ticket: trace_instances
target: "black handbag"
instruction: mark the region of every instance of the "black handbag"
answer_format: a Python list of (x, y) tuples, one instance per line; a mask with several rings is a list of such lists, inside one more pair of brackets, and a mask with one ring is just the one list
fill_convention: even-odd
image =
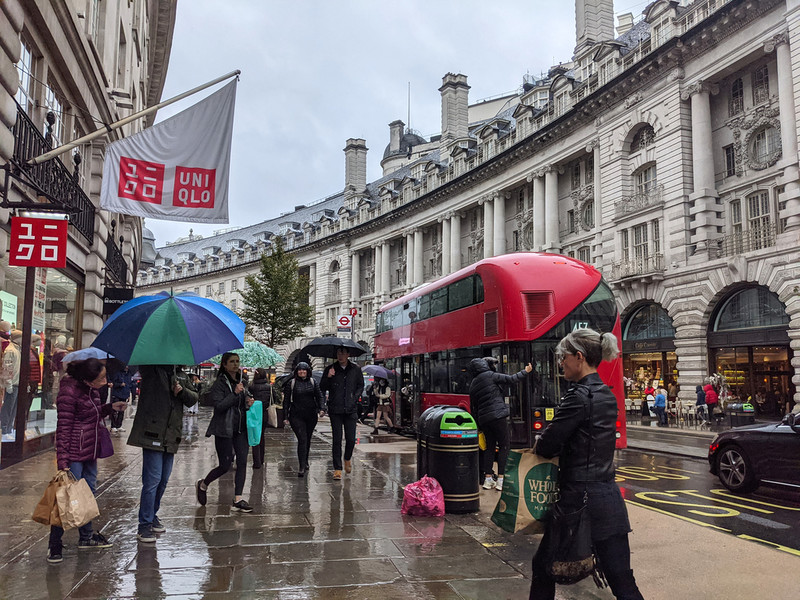
[[(588, 487), (584, 491), (582, 505), (576, 511), (566, 512), (560, 502), (556, 504), (552, 510), (547, 532), (548, 541), (546, 570), (548, 574), (557, 584), (570, 585), (578, 582), (591, 575), (599, 589), (607, 585), (602, 571), (595, 558), (591, 535), (591, 525), (588, 509)], [(587, 479), (593, 440), (593, 428), (592, 423), (593, 405), (591, 389), (589, 390), (590, 424), (590, 441), (587, 459)]]

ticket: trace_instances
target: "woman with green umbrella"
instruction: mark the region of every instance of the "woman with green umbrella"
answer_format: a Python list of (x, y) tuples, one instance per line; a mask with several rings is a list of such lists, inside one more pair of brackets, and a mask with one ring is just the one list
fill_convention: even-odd
[(254, 399), (248, 392), (243, 384), (239, 366), (241, 361), (237, 353), (225, 352), (222, 357), (217, 379), (208, 393), (214, 408), (211, 422), (206, 433), (206, 437), (214, 436), (219, 465), (210, 471), (205, 478), (196, 482), (196, 494), (198, 502), (203, 506), (207, 503), (207, 489), (210, 484), (230, 470), (235, 455), (236, 465), (234, 500), (230, 510), (240, 512), (252, 512), (252, 507), (242, 497), (246, 476), (249, 448), (246, 419), (246, 412), (253, 405)]

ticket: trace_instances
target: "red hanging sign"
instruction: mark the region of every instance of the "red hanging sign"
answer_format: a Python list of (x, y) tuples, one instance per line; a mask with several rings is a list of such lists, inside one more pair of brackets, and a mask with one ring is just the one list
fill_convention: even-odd
[(66, 261), (68, 230), (68, 221), (65, 216), (57, 219), (24, 217), (12, 217), (11, 230), (11, 240), (9, 256), (9, 266), (62, 268), (66, 267)]

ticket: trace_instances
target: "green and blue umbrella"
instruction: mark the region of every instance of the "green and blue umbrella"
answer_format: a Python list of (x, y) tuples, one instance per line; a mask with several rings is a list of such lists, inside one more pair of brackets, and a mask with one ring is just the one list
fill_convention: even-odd
[[(245, 341), (242, 348), (230, 350), (228, 351), (238, 354), (240, 358), (240, 366), (247, 368), (269, 368), (285, 360), (275, 350), (257, 341)], [(206, 361), (216, 364), (221, 364), (221, 354), (211, 358)]]
[(111, 353), (118, 359), (128, 364), (192, 365), (201, 363), (210, 357), (243, 345), (245, 324), (234, 312), (216, 301), (187, 292), (176, 294), (162, 292), (155, 295), (137, 297), (127, 302), (114, 312), (91, 345)]

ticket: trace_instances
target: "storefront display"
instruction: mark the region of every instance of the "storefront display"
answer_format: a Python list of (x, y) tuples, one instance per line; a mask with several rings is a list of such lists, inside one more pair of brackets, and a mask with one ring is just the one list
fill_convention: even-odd
[(626, 390), (626, 398), (631, 400), (644, 399), (645, 395), (644, 390), (650, 387), (659, 388), (667, 388), (679, 385), (676, 355), (674, 341), (675, 331), (670, 316), (659, 305), (650, 303), (639, 307), (627, 318), (623, 330), (623, 371)]
[(0, 280), (2, 284), (2, 320), (9, 328), (9, 339), (4, 341), (0, 373), (0, 388), (2, 392), (0, 412), (2, 416), (3, 443), (16, 441), (16, 414), (26, 406), (19, 401), (27, 386), (33, 396), (26, 417), (25, 441), (54, 432), (56, 423), (56, 402), (60, 381), (64, 374), (63, 356), (72, 349), (76, 337), (77, 321), (76, 307), (80, 289), (78, 283), (58, 269), (36, 268), (33, 296), (31, 346), (28, 359), (30, 367), (27, 384), (19, 381), (19, 366), (22, 360), (21, 345), (26, 273), (26, 268), (8, 266), (0, 263)]

